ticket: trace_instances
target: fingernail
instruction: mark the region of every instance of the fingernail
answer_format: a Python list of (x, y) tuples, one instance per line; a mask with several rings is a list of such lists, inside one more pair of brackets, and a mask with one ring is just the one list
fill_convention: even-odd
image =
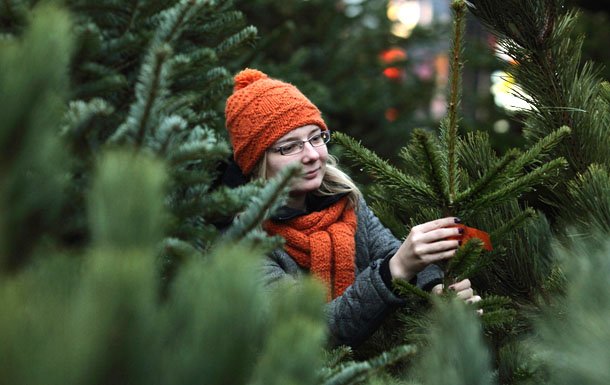
[(464, 233), (464, 229), (462, 228), (458, 228), (458, 232), (459, 234), (463, 234)]
[(459, 217), (455, 217), (454, 220), (455, 223), (461, 223), (461, 219)]
[(462, 245), (462, 241), (460, 240), (458, 240), (458, 246), (461, 246)]

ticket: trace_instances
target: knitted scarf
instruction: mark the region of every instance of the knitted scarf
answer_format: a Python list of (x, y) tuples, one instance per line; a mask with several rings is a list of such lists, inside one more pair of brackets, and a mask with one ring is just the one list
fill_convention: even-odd
[(282, 236), (286, 241), (284, 249), (301, 267), (308, 269), (313, 275), (321, 280), (327, 286), (327, 299), (337, 298), (354, 282), (355, 268), (355, 235), (357, 224), (357, 219), (354, 209), (348, 206), (348, 201), (345, 197), (323, 210), (315, 212), (280, 223), (269, 221), (265, 223), (264, 228), (269, 234)]

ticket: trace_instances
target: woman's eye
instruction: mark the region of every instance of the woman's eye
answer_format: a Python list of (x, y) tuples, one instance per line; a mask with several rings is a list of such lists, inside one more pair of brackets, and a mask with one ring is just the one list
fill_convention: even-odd
[(281, 152), (285, 153), (289, 153), (292, 151), (294, 151), (297, 146), (295, 143), (289, 143), (291, 144), (287, 144), (280, 147)]
[(315, 135), (309, 139), (310, 143), (315, 144), (319, 144), (324, 141), (322, 139), (322, 134), (318, 134), (316, 135)]

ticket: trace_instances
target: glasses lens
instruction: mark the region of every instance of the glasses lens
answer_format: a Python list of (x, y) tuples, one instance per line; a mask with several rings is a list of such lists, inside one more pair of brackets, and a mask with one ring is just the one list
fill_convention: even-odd
[(328, 142), (330, 138), (328, 131), (323, 131), (309, 139), (309, 142), (314, 146), (321, 146)]
[[(283, 155), (293, 155), (303, 151), (305, 142), (299, 141), (295, 141), (288, 143), (276, 148), (276, 151), (278, 151)], [(312, 146), (317, 147), (324, 145), (330, 141), (330, 130), (326, 130), (319, 133), (309, 138), (306, 142), (309, 142)]]
[(291, 155), (295, 154), (299, 152), (303, 149), (303, 143), (301, 142), (291, 142), (279, 147), (281, 154), (286, 155)]
[(322, 131), (321, 134), (324, 141), (324, 143), (328, 143), (330, 141), (331, 135), (330, 130), (326, 130), (328, 131)]

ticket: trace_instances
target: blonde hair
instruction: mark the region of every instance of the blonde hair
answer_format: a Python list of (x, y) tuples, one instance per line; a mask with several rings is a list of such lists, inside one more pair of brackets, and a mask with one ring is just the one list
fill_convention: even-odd
[[(329, 153), (326, 164), (326, 170), (320, 187), (313, 194), (321, 196), (329, 196), (339, 194), (346, 193), (351, 207), (357, 207), (362, 194), (359, 189), (350, 177), (338, 167), (338, 159)], [(253, 169), (252, 177), (265, 180), (267, 179), (267, 153), (265, 152), (262, 158)]]

